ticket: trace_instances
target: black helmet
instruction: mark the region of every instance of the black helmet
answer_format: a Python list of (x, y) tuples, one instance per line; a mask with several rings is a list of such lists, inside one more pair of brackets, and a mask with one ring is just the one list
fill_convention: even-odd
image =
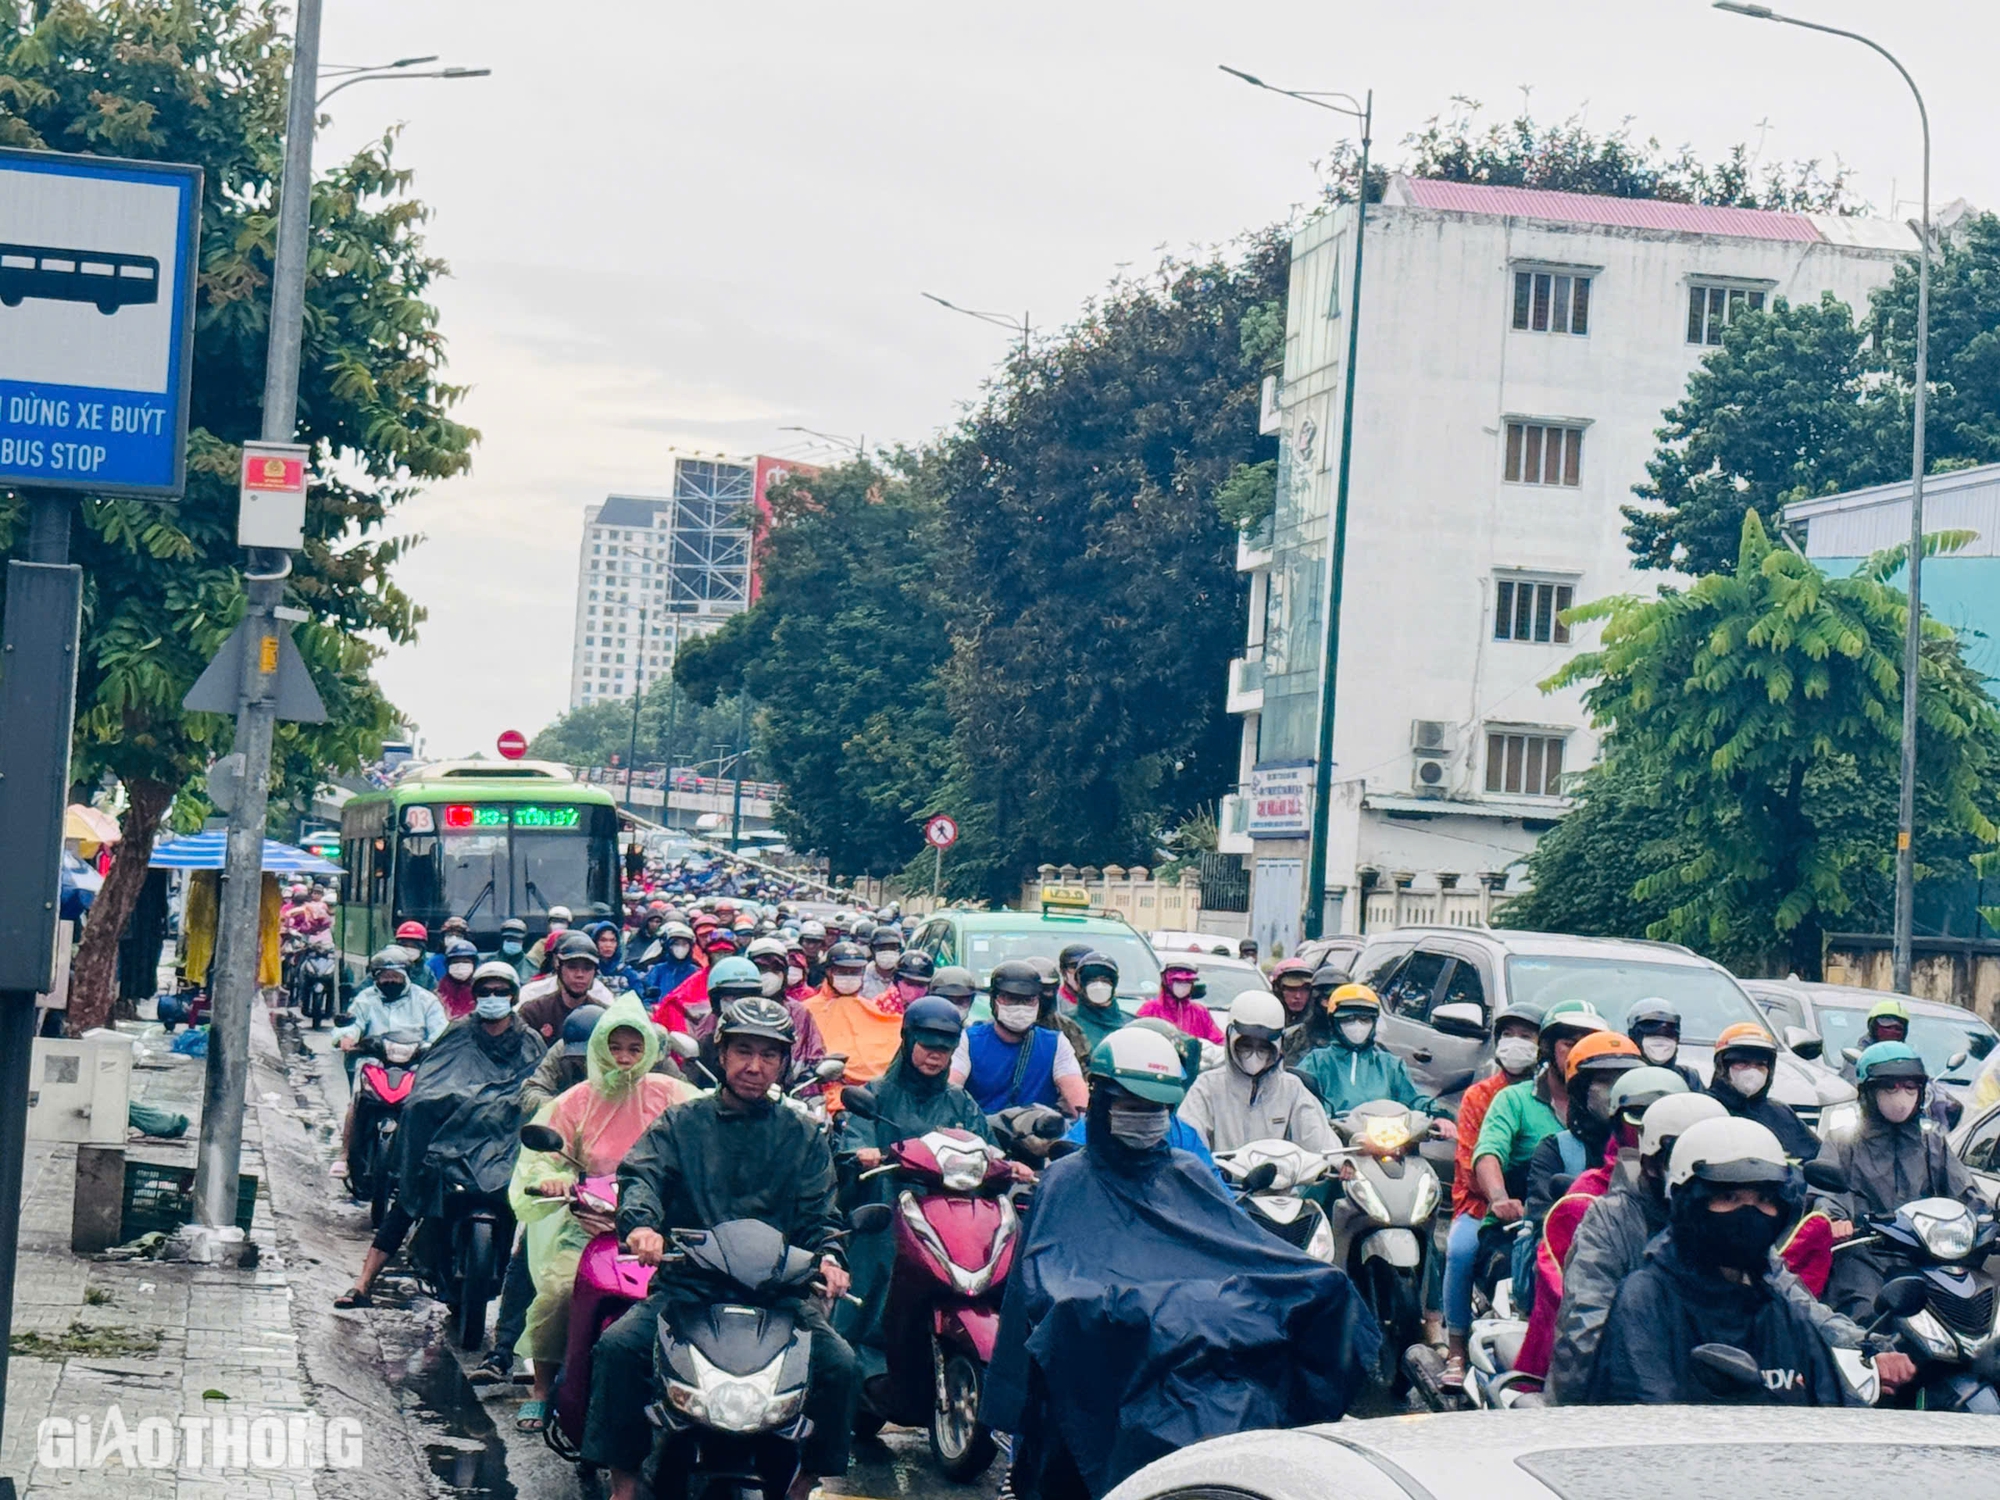
[(901, 1034), (906, 1043), (914, 1040), (945, 1050), (955, 1049), (963, 1032), (963, 1019), (957, 1007), (942, 997), (926, 996), (913, 1002), (906, 1008), (902, 1019)]
[(903, 945), (902, 935), (899, 928), (893, 924), (876, 925), (867, 939), (869, 950), (892, 947), (899, 948)]
[(595, 940), (591, 935), (579, 930), (571, 930), (565, 932), (558, 944), (555, 953), (555, 964), (559, 966), (567, 962), (587, 960), (593, 967), (598, 967), (600, 960)]
[(929, 984), (933, 979), (936, 967), (932, 954), (916, 949), (908, 949), (902, 953), (895, 970), (895, 977), (900, 980), (920, 981)]
[(1079, 985), (1092, 978), (1106, 980), (1116, 986), (1119, 976), (1118, 965), (1108, 956), (1090, 949), (1076, 959), (1076, 971)]
[(970, 1000), (977, 991), (976, 982), (972, 973), (963, 967), (953, 965), (936, 969), (931, 979), (930, 993), (960, 1003)]
[(851, 931), (852, 937), (859, 943), (866, 944), (875, 931), (875, 924), (873, 920), (865, 917), (854, 922)]
[(1671, 1027), (1678, 1033), (1681, 1025), (1681, 1016), (1677, 1007), (1663, 998), (1651, 997), (1636, 1001), (1626, 1012), (1626, 1034), (1635, 1042), (1641, 1042), (1646, 1035)]
[(868, 961), (867, 951), (858, 944), (846, 940), (833, 945), (825, 954), (825, 962), (828, 968), (839, 968), (846, 967), (859, 968), (865, 966)]
[(1310, 983), (1312, 995), (1315, 1002), (1325, 999), (1334, 989), (1351, 982), (1351, 970), (1332, 964), (1324, 964), (1313, 972)]
[(758, 995), (733, 1000), (723, 1008), (717, 1025), (716, 1040), (719, 1049), (733, 1038), (760, 1039), (778, 1042), (789, 1051), (796, 1045), (796, 1031), (788, 1009), (781, 1002)]
[(1025, 960), (1015, 959), (1005, 961), (995, 966), (989, 978), (988, 991), (996, 1003), (1003, 994), (1040, 1003), (1044, 980), (1033, 964)]
[(1073, 968), (1081, 958), (1092, 951), (1091, 945), (1085, 942), (1074, 942), (1064, 946), (1057, 955), (1056, 963), (1059, 971), (1067, 971)]

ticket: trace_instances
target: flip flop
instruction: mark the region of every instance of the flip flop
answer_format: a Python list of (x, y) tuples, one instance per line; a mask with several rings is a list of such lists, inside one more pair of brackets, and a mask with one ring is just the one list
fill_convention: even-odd
[(532, 1399), (523, 1403), (518, 1412), (515, 1422), (517, 1430), (528, 1433), (542, 1432), (546, 1425), (549, 1403), (545, 1401)]
[(334, 1305), (337, 1310), (372, 1307), (372, 1294), (357, 1288), (350, 1288), (335, 1299)]

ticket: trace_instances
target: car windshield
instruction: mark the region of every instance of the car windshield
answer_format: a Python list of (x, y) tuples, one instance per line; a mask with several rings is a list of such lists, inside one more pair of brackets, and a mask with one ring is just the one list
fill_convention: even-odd
[(1208, 966), (1197, 963), (1195, 967), (1199, 976), (1207, 985), (1203, 1003), (1211, 1010), (1225, 1010), (1236, 997), (1246, 991), (1269, 992), (1269, 986), (1263, 975), (1253, 969), (1228, 967), (1220, 965)]
[(1135, 932), (1080, 932), (1073, 927), (1051, 926), (1038, 928), (981, 931), (973, 929), (966, 932), (962, 965), (971, 969), (980, 988), (984, 989), (993, 968), (1003, 961), (1034, 958), (1055, 959), (1062, 949), (1074, 942), (1084, 942), (1116, 963), (1120, 975), (1116, 992), (1120, 997), (1144, 1001), (1159, 995), (1159, 962), (1148, 942)]
[[(1969, 1085), (1979, 1071), (1981, 1061), (1993, 1048), (1997, 1037), (1993, 1029), (1969, 1012), (1961, 1019), (1917, 1011), (1911, 1017), (1907, 1042), (1919, 1053), (1930, 1076), (1939, 1080)], [(1866, 1046), (1864, 1028), (1868, 1007), (1816, 1003), (1814, 1009), (1818, 1032), (1824, 1039), (1824, 1056), (1830, 1066), (1838, 1066), (1846, 1050)], [(1953, 1055), (1963, 1053), (1967, 1059), (1954, 1069), (1946, 1068)]]
[(1507, 960), (1508, 1000), (1546, 1008), (1562, 1000), (1578, 999), (1590, 1002), (1613, 1030), (1624, 1031), (1626, 1011), (1640, 999), (1661, 998), (1678, 1008), (1682, 1018), (1682, 1039), (1687, 1042), (1709, 1045), (1730, 1023), (1752, 1022), (1769, 1027), (1759, 1010), (1731, 977), (1717, 970), (1689, 964), (1651, 963), (1634, 958), (1592, 958), (1568, 955), (1513, 955)]

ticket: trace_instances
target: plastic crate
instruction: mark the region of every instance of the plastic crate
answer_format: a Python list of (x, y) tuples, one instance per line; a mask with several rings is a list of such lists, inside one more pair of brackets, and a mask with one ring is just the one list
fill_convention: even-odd
[[(125, 1166), (120, 1225), (120, 1241), (128, 1241), (153, 1231), (168, 1233), (196, 1219), (194, 1195), (197, 1168), (127, 1160)], [(253, 1220), (257, 1187), (255, 1175), (239, 1174), (235, 1222), (247, 1235)]]

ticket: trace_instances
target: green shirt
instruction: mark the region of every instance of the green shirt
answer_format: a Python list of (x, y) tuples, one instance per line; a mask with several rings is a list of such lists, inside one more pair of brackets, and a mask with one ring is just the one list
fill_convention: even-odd
[[(1474, 1164), (1482, 1157), (1496, 1157), (1511, 1188), (1521, 1181), (1537, 1147), (1564, 1127), (1540, 1092), (1538, 1079), (1512, 1085), (1497, 1092), (1485, 1116), (1471, 1157)], [(1498, 1222), (1489, 1211), (1486, 1222)]]

